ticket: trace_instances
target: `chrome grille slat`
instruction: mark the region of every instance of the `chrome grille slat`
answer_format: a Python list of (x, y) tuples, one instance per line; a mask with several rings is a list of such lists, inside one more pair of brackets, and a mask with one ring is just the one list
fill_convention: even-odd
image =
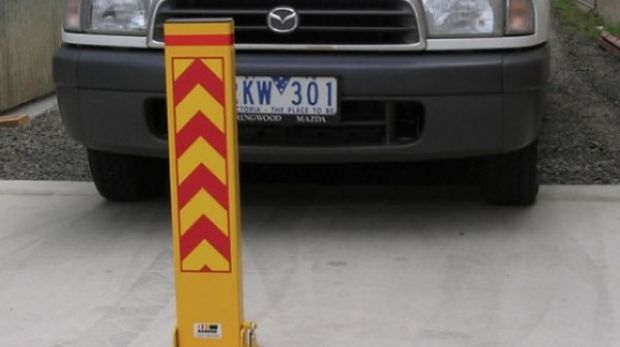
[(329, 26), (315, 26), (309, 27), (303, 26), (299, 26), (297, 31), (326, 31), (359, 32), (399, 32), (401, 31), (408, 32), (413, 28), (411, 27), (359, 27)]
[(221, 10), (213, 9), (164, 9), (166, 8), (160, 10), (158, 14), (162, 15), (179, 16), (192, 16), (192, 17), (204, 15), (261, 15), (265, 16), (270, 12), (267, 10), (243, 9), (228, 10), (226, 9)]
[[(171, 15), (190, 15), (194, 16), (206, 14), (207, 15), (267, 15), (270, 10), (242, 9), (224, 9), (220, 10), (216, 9), (168, 9), (164, 8), (159, 11), (158, 14)], [(328, 16), (339, 15), (343, 16), (348, 15), (358, 15), (362, 16), (366, 15), (385, 16), (407, 16), (411, 15), (411, 12), (406, 10), (335, 10), (327, 12), (319, 9), (306, 9), (296, 11), (301, 15), (313, 15)]]
[[(150, 33), (151, 46), (161, 47), (163, 40), (163, 24), (170, 19), (180, 19), (224, 17), (231, 17), (235, 20), (236, 30), (236, 46), (242, 49), (287, 49), (291, 48), (324, 49), (364, 50), (381, 49), (388, 47), (395, 49), (421, 49), (423, 45), (418, 16), (418, 9), (411, 0), (327, 0), (267, 0), (259, 2), (244, 0), (218, 0), (208, 1), (186, 0), (162, 0), (154, 11)], [(299, 16), (299, 26), (294, 32), (285, 34), (272, 32), (267, 25), (267, 15), (276, 6), (289, 6), (295, 9)]]
[(392, 16), (407, 16), (411, 15), (411, 12), (407, 10), (335, 10), (327, 12), (323, 10), (317, 9), (311, 10), (303, 10), (297, 11), (303, 15), (319, 15), (323, 16), (340, 15), (362, 15), (360, 16), (369, 15)]

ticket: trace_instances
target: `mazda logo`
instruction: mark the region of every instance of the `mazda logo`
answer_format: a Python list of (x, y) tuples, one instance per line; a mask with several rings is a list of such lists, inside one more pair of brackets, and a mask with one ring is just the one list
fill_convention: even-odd
[(275, 32), (280, 33), (289, 33), (294, 31), (297, 29), (299, 22), (299, 17), (297, 13), (293, 8), (287, 7), (277, 7), (270, 11), (267, 18), (267, 24), (270, 29)]

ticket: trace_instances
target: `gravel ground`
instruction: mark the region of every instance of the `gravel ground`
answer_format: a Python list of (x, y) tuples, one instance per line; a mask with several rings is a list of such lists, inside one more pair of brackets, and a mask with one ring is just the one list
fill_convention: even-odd
[(53, 109), (45, 114), (33, 119), (32, 125), (27, 128), (0, 128), (0, 179), (11, 180), (75, 180), (82, 181), (91, 179), (89, 173), (84, 149), (66, 134), (57, 109)]
[(588, 36), (570, 29), (561, 20), (556, 19), (553, 26), (552, 37), (552, 71), (547, 100), (547, 105), (540, 140), (540, 160), (541, 178), (544, 183), (579, 184), (620, 184), (620, 60), (603, 50)]
[[(553, 23), (552, 38), (552, 70), (545, 114), (540, 141), (540, 167), (542, 184), (620, 184), (620, 61), (598, 47), (592, 38), (571, 29), (557, 18)], [(31, 127), (24, 129), (0, 129), (0, 179), (41, 180), (91, 180), (86, 161), (85, 151), (65, 134), (57, 110), (53, 110), (35, 119)], [(339, 183), (348, 182), (379, 183), (399, 181), (421, 183), (473, 183), (476, 179), (476, 164), (471, 161), (449, 161), (438, 163), (374, 165), (315, 166), (245, 165), (242, 169), (245, 181), (267, 181), (320, 182)]]

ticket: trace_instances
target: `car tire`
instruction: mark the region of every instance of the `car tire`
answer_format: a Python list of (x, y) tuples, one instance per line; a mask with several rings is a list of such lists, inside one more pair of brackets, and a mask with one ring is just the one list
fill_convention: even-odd
[(510, 153), (495, 156), (483, 159), (482, 171), (481, 192), (486, 201), (498, 205), (525, 206), (534, 204), (539, 190), (539, 186), (537, 168), (537, 160), (538, 148), (537, 141), (536, 141), (524, 148)]
[(88, 149), (88, 161), (92, 177), (96, 187), (101, 196), (110, 201), (120, 202), (148, 200), (159, 197), (165, 192), (167, 185), (167, 170), (165, 160), (156, 158), (139, 157), (105, 152)]

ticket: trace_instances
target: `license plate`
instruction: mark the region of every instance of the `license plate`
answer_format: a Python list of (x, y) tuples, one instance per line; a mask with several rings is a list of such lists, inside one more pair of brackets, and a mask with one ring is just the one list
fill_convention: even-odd
[(338, 120), (338, 88), (337, 79), (332, 77), (288, 76), (236, 76), (236, 89), (238, 121), (248, 123), (274, 123), (317, 124), (332, 123)]

